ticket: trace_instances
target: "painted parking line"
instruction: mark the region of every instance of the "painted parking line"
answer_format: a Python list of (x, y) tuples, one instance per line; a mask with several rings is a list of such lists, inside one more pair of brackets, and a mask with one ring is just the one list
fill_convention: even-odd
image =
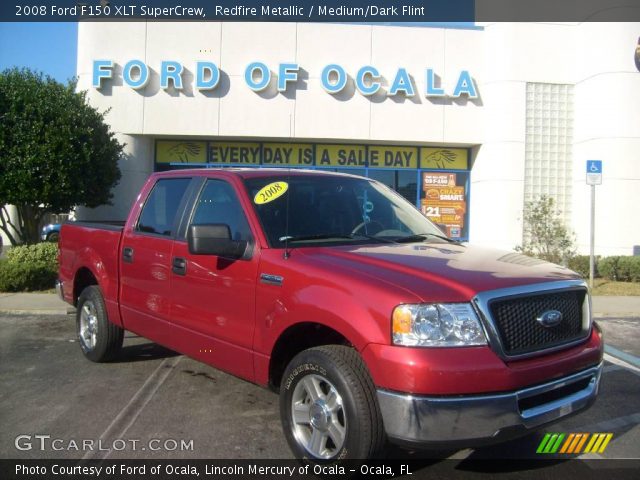
[(624, 368), (636, 374), (640, 375), (640, 358), (638, 357), (623, 351), (610, 345), (605, 345), (604, 359), (609, 362)]
[[(165, 358), (148, 378), (127, 404), (112, 421), (99, 438), (101, 442), (112, 445), (114, 439), (123, 438), (128, 430), (135, 422), (140, 414), (178, 364), (183, 357), (179, 356), (174, 358)], [(82, 460), (95, 459), (99, 459), (103, 460), (109, 457), (112, 452), (112, 448), (106, 449), (89, 450), (83, 457)]]
[(638, 357), (618, 349), (610, 345), (605, 345), (605, 353), (606, 353), (634, 366), (640, 370), (640, 357)]
[(636, 367), (635, 366), (609, 354), (605, 353), (603, 358), (608, 362), (618, 366), (636, 375), (640, 375), (640, 368)]

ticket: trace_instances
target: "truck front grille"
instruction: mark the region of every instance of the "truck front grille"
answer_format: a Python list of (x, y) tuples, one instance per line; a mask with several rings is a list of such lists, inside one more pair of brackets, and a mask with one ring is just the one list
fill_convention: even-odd
[[(498, 298), (490, 301), (489, 308), (502, 345), (504, 353), (508, 356), (515, 356), (543, 350), (572, 342), (584, 337), (587, 333), (583, 328), (583, 304), (586, 294), (586, 290), (569, 290), (571, 291), (552, 292), (507, 298)], [(544, 313), (553, 310), (562, 312), (562, 321), (557, 325), (552, 327), (544, 326), (536, 320)]]

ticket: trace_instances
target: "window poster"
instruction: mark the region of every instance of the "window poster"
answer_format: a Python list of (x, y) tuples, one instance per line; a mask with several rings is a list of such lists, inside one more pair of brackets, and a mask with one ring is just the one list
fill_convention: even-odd
[(468, 227), (466, 222), (468, 210), (468, 190), (466, 186), (469, 174), (465, 172), (429, 172), (422, 173), (422, 182), (423, 188), (421, 202), (421, 210), (424, 215), (443, 229), (447, 236), (454, 239), (468, 239)]

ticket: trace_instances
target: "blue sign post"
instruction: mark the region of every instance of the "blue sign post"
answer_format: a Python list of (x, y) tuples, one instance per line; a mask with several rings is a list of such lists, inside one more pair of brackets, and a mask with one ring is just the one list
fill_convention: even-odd
[(590, 288), (593, 289), (593, 283), (595, 267), (595, 253), (594, 255), (595, 245), (595, 185), (602, 185), (602, 175), (603, 169), (602, 160), (587, 160), (586, 165), (586, 183), (591, 186), (591, 200), (590, 251), (590, 272), (589, 276)]

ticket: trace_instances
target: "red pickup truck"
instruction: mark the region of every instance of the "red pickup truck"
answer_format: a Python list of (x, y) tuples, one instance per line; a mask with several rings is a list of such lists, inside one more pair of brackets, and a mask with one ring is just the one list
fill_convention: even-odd
[(147, 181), (124, 224), (66, 223), (61, 229), (59, 291), (65, 300), (77, 307), (77, 333), (84, 356), (95, 362), (108, 361), (119, 353), (125, 329), (246, 380), (279, 390), (282, 425), (295, 456), (321, 460), (376, 457), (388, 441), (416, 447), (473, 446), (503, 441), (591, 406), (596, 397), (602, 370), (603, 345), (601, 332), (591, 317), (589, 292), (584, 282), (571, 270), (517, 254), (462, 244), (449, 239), (401, 196), (376, 181), (351, 175), (282, 169), (205, 169), (156, 173)]

